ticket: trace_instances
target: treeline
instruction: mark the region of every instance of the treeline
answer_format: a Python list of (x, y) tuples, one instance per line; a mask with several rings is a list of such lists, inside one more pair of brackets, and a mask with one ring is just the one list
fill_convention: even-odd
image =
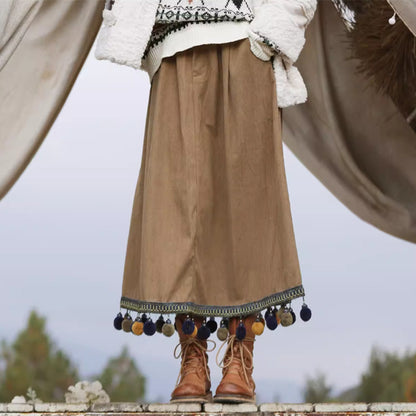
[[(64, 394), (70, 386), (81, 380), (77, 368), (66, 353), (59, 349), (51, 339), (46, 330), (46, 319), (32, 311), (25, 327), (11, 344), (3, 340), (0, 347), (0, 402), (9, 402), (16, 395), (25, 395), (29, 387), (33, 388), (39, 398), (45, 402), (64, 402)], [(359, 401), (364, 402), (384, 402), (399, 401), (416, 402), (416, 353), (408, 351), (402, 355), (381, 350), (380, 348), (372, 348), (368, 366), (361, 376), (358, 385), (339, 394), (335, 394), (324, 373), (319, 373), (312, 377), (307, 377), (303, 389), (303, 401), (312, 403), (336, 401), (341, 402)], [(101, 372), (88, 378), (90, 380), (99, 380), (113, 402), (122, 401), (145, 401), (146, 379), (125, 346), (117, 357), (110, 358)]]
[[(80, 380), (78, 370), (66, 353), (59, 349), (51, 339), (46, 330), (46, 319), (40, 316), (33, 310), (28, 319), (26, 326), (17, 336), (14, 342), (10, 344), (3, 340), (0, 347), (0, 402), (10, 402), (13, 397), (18, 395), (25, 396), (29, 387), (33, 388), (40, 399), (45, 402), (64, 402), (64, 394), (70, 385), (73, 385)], [(129, 353), (125, 346), (118, 356), (110, 359), (100, 374), (89, 377), (90, 380), (99, 380), (110, 397), (112, 401), (134, 401), (143, 400), (145, 396), (146, 379)]]
[(315, 403), (324, 402), (416, 402), (416, 354), (408, 351), (402, 355), (385, 351), (379, 348), (374, 347), (371, 352), (368, 367), (360, 377), (360, 381), (358, 385), (348, 389), (337, 395), (333, 394), (333, 388), (327, 381), (326, 375), (320, 372), (315, 376), (307, 378), (303, 391), (303, 398), (305, 402)]

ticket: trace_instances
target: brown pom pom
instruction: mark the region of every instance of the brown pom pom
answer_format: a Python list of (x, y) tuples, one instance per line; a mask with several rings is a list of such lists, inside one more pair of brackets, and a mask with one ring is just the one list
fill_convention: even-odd
[(285, 327), (288, 326), (290, 326), (293, 322), (293, 317), (290, 311), (286, 310), (286, 311), (282, 313), (281, 318), (281, 325)]
[(173, 335), (175, 332), (175, 328), (173, 324), (169, 321), (164, 324), (162, 328), (162, 332), (165, 336), (169, 337)]
[(227, 328), (225, 327), (220, 327), (217, 331), (217, 336), (219, 340), (223, 341), (227, 339), (228, 333), (229, 333)]
[(132, 319), (130, 318), (124, 318), (122, 322), (122, 328), (124, 332), (131, 332), (132, 323)]

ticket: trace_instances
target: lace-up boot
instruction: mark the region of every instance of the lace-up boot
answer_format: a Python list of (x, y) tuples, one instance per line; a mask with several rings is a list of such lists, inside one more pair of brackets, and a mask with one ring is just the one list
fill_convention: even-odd
[[(217, 363), (222, 369), (222, 379), (216, 390), (216, 394), (214, 398), (214, 402), (234, 403), (256, 403), (255, 383), (252, 377), (253, 365), (253, 352), (255, 336), (252, 330), (252, 325), (256, 318), (256, 315), (249, 315), (241, 320), (233, 317), (229, 319), (229, 334), (227, 338), (218, 350), (216, 358)], [(241, 322), (244, 324), (246, 335), (241, 341), (241, 329), (237, 329)], [(224, 345), (227, 346), (224, 356), (219, 363), (218, 359), (220, 352)]]
[[(174, 355), (175, 358), (181, 358), (181, 367), (175, 387), (172, 393), (170, 402), (174, 403), (181, 402), (195, 402), (204, 403), (212, 400), (210, 373), (208, 365), (208, 358), (207, 351), (211, 351), (215, 347), (215, 342), (210, 340), (202, 340), (197, 337), (195, 330), (193, 334), (184, 334), (182, 326), (188, 315), (178, 314), (175, 318), (175, 323), (176, 329), (179, 335), (179, 343), (175, 346)], [(202, 325), (203, 317), (193, 316), (194, 324), (197, 329)], [(214, 346), (211, 350), (207, 348), (208, 342), (212, 342)], [(177, 354), (178, 347), (181, 347), (180, 354)]]

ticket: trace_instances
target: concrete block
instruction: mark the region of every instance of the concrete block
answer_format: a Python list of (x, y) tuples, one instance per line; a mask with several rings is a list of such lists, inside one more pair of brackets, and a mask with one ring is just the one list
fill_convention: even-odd
[(379, 402), (377, 403), (370, 403), (368, 406), (368, 410), (371, 412), (391, 412), (392, 410), (393, 403), (391, 402)]
[(395, 412), (416, 412), (416, 402), (394, 402), (396, 403), (392, 403), (392, 411)]
[(319, 412), (325, 412), (323, 413), (332, 412), (366, 412), (368, 408), (368, 403), (354, 402), (352, 403), (318, 403), (314, 404), (314, 411), (318, 413)]
[(86, 412), (90, 407), (86, 404), (63, 403), (35, 403), (34, 408), (36, 412), (60, 413), (71, 412), (71, 413)]
[(177, 411), (180, 412), (188, 412), (197, 413), (202, 411), (202, 404), (200, 403), (177, 403), (178, 407)]
[(257, 412), (258, 408), (256, 404), (247, 403), (233, 404), (224, 403), (223, 406), (222, 413), (246, 413)]
[(262, 412), (289, 412), (294, 413), (313, 412), (314, 408), (313, 404), (309, 403), (265, 403), (259, 406), (259, 410)]
[(17, 403), (8, 403), (7, 406), (7, 412), (14, 413), (24, 413), (33, 412), (33, 405), (26, 403), (21, 403), (23, 404)]
[(214, 402), (210, 403), (205, 403), (203, 406), (203, 408), (204, 412), (209, 413), (222, 413), (223, 405), (222, 403), (217, 403)]
[(90, 407), (92, 412), (103, 413), (112, 412), (110, 413), (119, 412), (121, 413), (126, 412), (133, 412), (131, 413), (139, 412), (143, 412), (145, 405), (141, 403), (119, 402), (111, 402), (113, 403), (98, 404), (94, 404)]
[(174, 412), (178, 411), (178, 404), (174, 403), (149, 403), (147, 407), (147, 411), (150, 412), (156, 412), (163, 413)]

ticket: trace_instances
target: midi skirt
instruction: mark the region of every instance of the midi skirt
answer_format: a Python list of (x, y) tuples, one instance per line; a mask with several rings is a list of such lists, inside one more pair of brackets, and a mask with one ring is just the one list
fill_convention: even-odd
[(214, 317), (243, 316), (281, 305), (286, 306), (293, 299), (304, 295), (289, 202), (282, 147), (282, 110), (278, 106), (272, 61), (262, 61), (251, 52), (249, 38), (228, 43), (199, 45), (163, 59), (151, 82), (140, 170), (134, 197), (126, 254), (122, 289), (121, 306), (131, 312), (164, 314), (185, 313)]

